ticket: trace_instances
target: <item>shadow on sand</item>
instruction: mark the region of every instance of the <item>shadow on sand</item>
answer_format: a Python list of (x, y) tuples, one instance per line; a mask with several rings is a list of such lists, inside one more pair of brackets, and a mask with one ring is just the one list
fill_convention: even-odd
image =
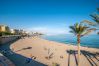
[[(98, 63), (97, 65), (95, 61), (98, 61), (99, 63), (99, 58), (96, 57), (99, 57), (99, 53), (95, 52), (97, 53), (88, 52), (90, 51), (81, 50), (81, 54), (85, 56), (85, 57), (88, 61), (90, 64), (90, 66), (99, 66)], [(72, 50), (68, 50), (66, 51), (68, 54), (68, 66), (70, 66), (70, 59), (71, 55), (73, 55), (75, 59), (76, 66), (78, 65), (77, 56), (76, 58), (77, 54), (76, 56), (77, 52), (78, 51)], [(95, 60), (93, 60), (94, 57)], [(82, 62), (83, 62), (83, 61), (82, 60)]]
[[(3, 44), (5, 45), (0, 46), (0, 52), (2, 53), (15, 64), (15, 66), (48, 66), (46, 65), (41, 63), (36, 61), (37, 60), (31, 60), (30, 63), (26, 63), (26, 59), (28, 58), (19, 54), (14, 53), (10, 48), (10, 45), (19, 40), (19, 39), (16, 40), (11, 42), (7, 44)], [(29, 48), (24, 48), (20, 50), (17, 51), (20, 51), (25, 49), (25, 50), (27, 49), (31, 49), (31, 47), (27, 47)], [(4, 50), (5, 51), (7, 52), (5, 54)], [(24, 39), (23, 38), (23, 40), (24, 40)], [(9, 53), (9, 51), (10, 51), (10, 52)], [(3, 52), (2, 52), (2, 51), (3, 51)]]
[(96, 54), (98, 53), (92, 53), (88, 51), (81, 50), (81, 53), (84, 55), (91, 65), (92, 66), (98, 66), (98, 64), (96, 64), (96, 63), (93, 59), (93, 58), (97, 61), (99, 62), (99, 59), (96, 57), (99, 56), (99, 55)]
[(71, 50), (67, 50), (68, 56), (68, 66), (70, 66), (70, 56), (73, 55), (75, 59), (76, 65), (78, 65), (77, 56), (76, 58), (77, 51)]

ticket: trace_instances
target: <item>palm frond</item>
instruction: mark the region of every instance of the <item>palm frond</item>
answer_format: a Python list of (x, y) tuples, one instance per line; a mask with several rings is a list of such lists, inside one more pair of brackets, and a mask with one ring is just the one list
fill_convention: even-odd
[(89, 34), (97, 30), (96, 28), (91, 28), (87, 30), (80, 36), (84, 36)]
[(92, 14), (90, 15), (97, 24), (99, 24), (99, 15), (97, 14)]
[(79, 28), (80, 26), (77, 22), (74, 26), (76, 29), (76, 33), (79, 33)]
[(76, 23), (76, 24), (73, 25), (75, 26), (70, 26), (71, 31), (70, 32), (75, 34), (76, 35), (80, 34), (78, 35), (80, 35), (88, 29), (89, 27), (86, 26), (80, 23), (81, 24)]
[(74, 26), (70, 26), (71, 31), (69, 32), (73, 33), (76, 33), (76, 30)]
[(90, 27), (84, 26), (82, 26), (80, 32), (80, 34), (82, 34)]
[(95, 26), (98, 25), (94, 22), (92, 22), (88, 20), (83, 20), (81, 23), (83, 24), (84, 23), (90, 25)]
[(69, 32), (74, 34), (75, 35), (77, 34), (73, 31), (69, 31)]

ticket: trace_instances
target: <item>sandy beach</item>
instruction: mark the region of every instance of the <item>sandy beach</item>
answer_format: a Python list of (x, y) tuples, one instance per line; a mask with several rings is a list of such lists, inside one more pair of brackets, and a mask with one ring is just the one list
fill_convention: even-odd
[[(60, 65), (61, 66), (77, 66), (77, 46), (71, 45), (69, 45), (65, 44), (52, 41), (49, 41), (41, 38), (35, 37), (26, 38), (28, 37), (24, 38), (26, 39), (21, 39), (15, 42), (10, 45), (10, 48), (14, 53), (25, 57), (26, 58), (30, 58), (28, 57), (34, 56), (35, 58), (36, 59), (32, 58), (33, 60), (43, 64), (45, 65), (52, 66), (53, 63), (56, 63)], [(99, 66), (99, 49), (94, 48), (82, 47), (81, 48), (81, 57), (80, 66)], [(20, 58), (16, 58), (16, 59), (19, 63), (17, 64), (23, 63), (25, 66), (27, 65), (24, 64), (25, 63), (25, 59), (21, 59), (21, 56)], [(33, 66), (34, 65), (30, 65), (33, 63), (29, 63), (27, 66)], [(39, 66), (44, 66), (42, 65), (36, 65)]]

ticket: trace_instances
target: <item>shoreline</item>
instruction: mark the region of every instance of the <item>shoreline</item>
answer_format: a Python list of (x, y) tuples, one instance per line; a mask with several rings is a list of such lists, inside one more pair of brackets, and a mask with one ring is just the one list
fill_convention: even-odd
[[(64, 44), (69, 45), (77, 46), (77, 44), (75, 43), (67, 42), (63, 43), (65, 42), (60, 42), (53, 40), (49, 40), (44, 38), (40, 38), (42, 39), (55, 42)], [(93, 48), (98, 49), (99, 47), (93, 47), (87, 46), (83, 46), (79, 45), (82, 47)]]
[[(58, 43), (65, 45), (72, 46), (76, 46), (77, 48), (77, 44), (75, 43), (74, 42), (75, 45), (72, 44), (74, 43), (68, 43), (70, 42), (66, 43), (60, 42), (52, 40), (45, 39), (43, 38), (39, 38), (41, 39), (53, 42)], [(99, 48), (92, 47), (86, 46), (81, 46), (79, 47), (88, 48), (95, 49), (99, 49)]]

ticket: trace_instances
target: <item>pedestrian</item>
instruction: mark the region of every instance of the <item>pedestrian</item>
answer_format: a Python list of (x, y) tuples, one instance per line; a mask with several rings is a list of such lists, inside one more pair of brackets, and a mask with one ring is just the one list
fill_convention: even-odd
[(26, 64), (30, 63), (32, 59), (33, 58), (27, 58), (26, 60)]
[(26, 64), (30, 63), (32, 60), (32, 58), (35, 56), (30, 55), (31, 57), (30, 58), (26, 58)]

